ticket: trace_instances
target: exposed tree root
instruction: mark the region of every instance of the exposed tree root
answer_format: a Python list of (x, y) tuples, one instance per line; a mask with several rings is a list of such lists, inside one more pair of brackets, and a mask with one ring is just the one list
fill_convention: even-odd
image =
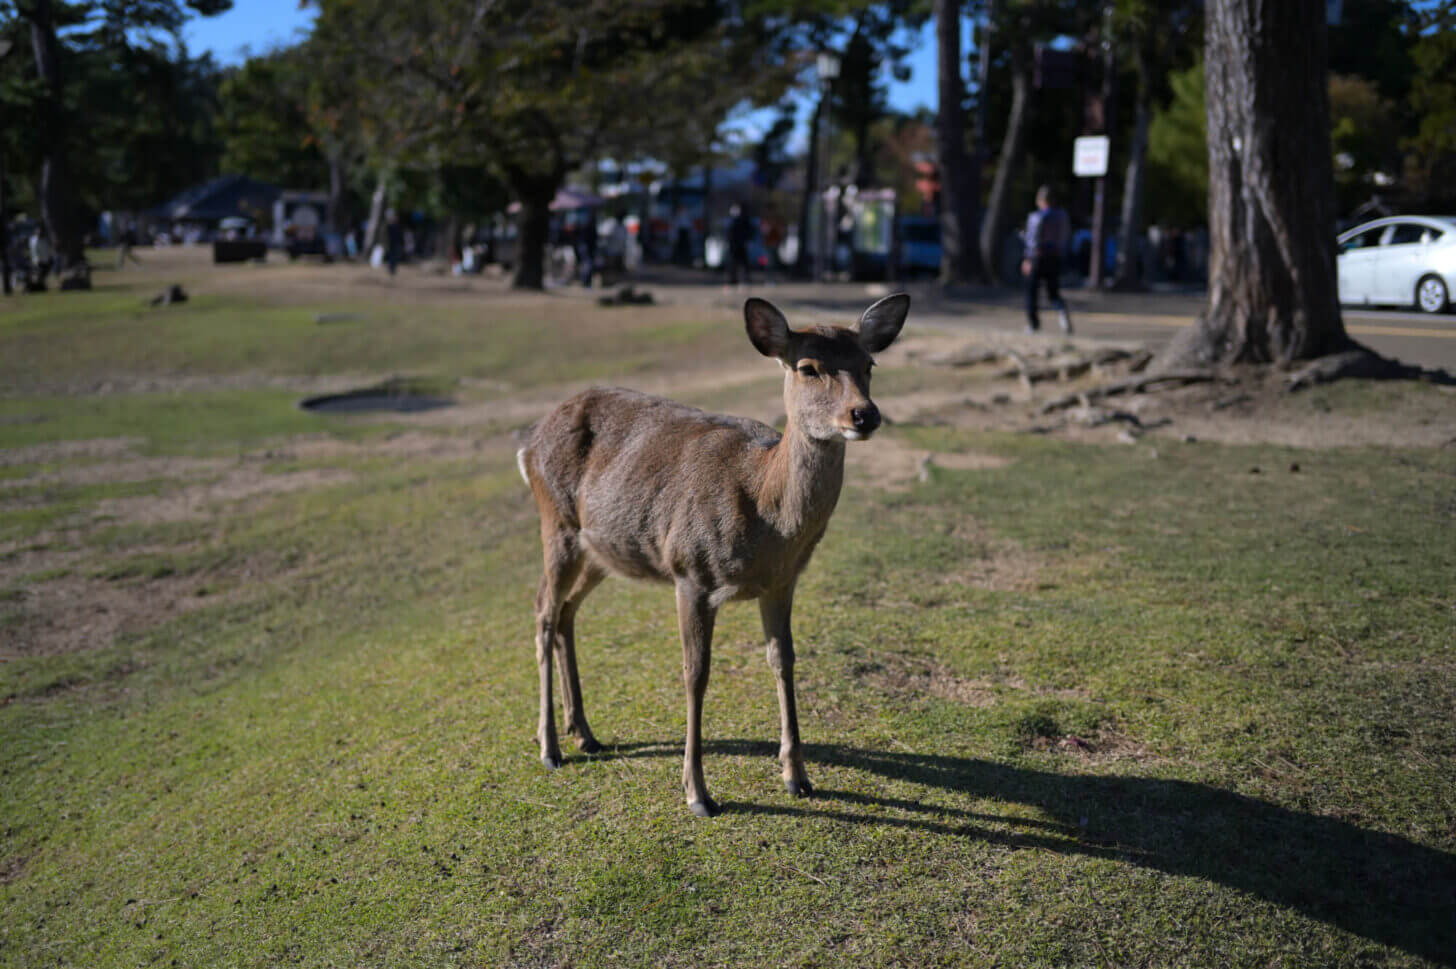
[(1143, 376), (1064, 395), (1049, 401), (1042, 406), (1041, 413), (1045, 414), (1079, 405), (1087, 407), (1106, 398), (1119, 395), (1143, 393), (1155, 387), (1159, 389), (1205, 382), (1232, 382), (1230, 378), (1208, 371), (1192, 371), (1166, 372)]
[(1385, 357), (1362, 345), (1352, 343), (1350, 349), (1311, 360), (1287, 377), (1286, 389), (1291, 392), (1344, 378), (1355, 378), (1389, 380), (1419, 380), (1449, 386), (1456, 385), (1456, 377), (1444, 370), (1422, 368)]

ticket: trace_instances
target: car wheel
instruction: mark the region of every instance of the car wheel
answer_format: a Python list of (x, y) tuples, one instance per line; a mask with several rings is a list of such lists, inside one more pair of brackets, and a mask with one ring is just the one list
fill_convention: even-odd
[(1427, 275), (1418, 282), (1416, 290), (1416, 307), (1423, 312), (1432, 314), (1444, 312), (1448, 304), (1449, 294), (1446, 284), (1440, 277), (1433, 275)]

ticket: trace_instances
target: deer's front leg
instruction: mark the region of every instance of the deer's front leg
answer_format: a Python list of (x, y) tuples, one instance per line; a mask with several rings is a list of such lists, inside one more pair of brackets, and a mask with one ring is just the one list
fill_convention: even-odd
[(807, 777), (802, 758), (793, 677), (794, 651), (790, 622), (793, 591), (789, 589), (781, 593), (765, 595), (758, 600), (767, 647), (767, 658), (776, 678), (781, 720), (781, 742), (779, 755), (785, 787), (791, 795), (797, 797), (811, 794), (813, 789)]
[(687, 803), (697, 817), (712, 817), (719, 813), (719, 807), (710, 796), (702, 773), (701, 732), (702, 703), (708, 683), (710, 662), (710, 647), (716, 612), (704, 590), (680, 583), (677, 588), (677, 608), (684, 653), (684, 678), (687, 701), (687, 729), (684, 758), (683, 785)]

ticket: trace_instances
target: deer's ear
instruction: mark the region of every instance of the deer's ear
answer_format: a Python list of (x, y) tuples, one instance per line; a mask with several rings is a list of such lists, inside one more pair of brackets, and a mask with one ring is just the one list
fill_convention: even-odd
[(910, 296), (905, 293), (898, 293), (883, 298), (873, 304), (864, 312), (859, 325), (859, 340), (863, 348), (870, 353), (880, 352), (892, 344), (903, 327), (910, 305)]
[(786, 319), (780, 310), (768, 301), (756, 297), (747, 299), (744, 308), (746, 329), (749, 339), (762, 355), (787, 361), (790, 348), (791, 333)]

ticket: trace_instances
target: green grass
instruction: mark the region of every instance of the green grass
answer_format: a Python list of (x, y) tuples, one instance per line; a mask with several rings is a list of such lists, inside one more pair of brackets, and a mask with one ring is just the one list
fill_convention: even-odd
[[(942, 470), (905, 492), (851, 486), (800, 589), (795, 619), (800, 715), (816, 797), (793, 801), (778, 783), (775, 695), (752, 606), (728, 606), (719, 618), (706, 711), (707, 779), (725, 814), (697, 822), (681, 803), (681, 653), (669, 589), (610, 581), (588, 600), (579, 627), (586, 710), (607, 752), (546, 773), (536, 761), (531, 599), (539, 567), (534, 508), (504, 447), (473, 460), (330, 457), (352, 476), (312, 489), (259, 496), (182, 522), (91, 521), (87, 514), (108, 497), (189, 487), (187, 480), (8, 488), (5, 516), (62, 506), (65, 515), (6, 518), (7, 565), (41, 552), (71, 558), (20, 572), (0, 596), (0, 965), (680, 965), (1335, 966), (1456, 965), (1456, 456), (1448, 450), (1303, 450), (1159, 442), (1130, 448), (899, 424), (884, 431), (920, 448), (993, 452), (1010, 460), (998, 470)], [(271, 472), (297, 469), (297, 458), (263, 452), (320, 427), (279, 392), (255, 390), (6, 399), (0, 417), (49, 414), (48, 422), (0, 422), (0, 447), (124, 436), (143, 452), (249, 456)], [(194, 601), (83, 652), (40, 656), (23, 648), (30, 599), (70, 584)], [(590, 364), (623, 372), (716, 352), (721, 338), (698, 323), (630, 322), (603, 312), (591, 322), (616, 328), (611, 359)], [(220, 307), (193, 317), (205, 370), (241, 368), (233, 313)], [(521, 383), (548, 380), (525, 341), (511, 349)], [(330, 367), (366, 372), (368, 353), (333, 349)], [(382, 425), (351, 420), (338, 433), (369, 444)], [(776, 399), (775, 382), (753, 381), (746, 392), (756, 407)], [(462, 369), (421, 364), (419, 372), (448, 379)], [(96, 459), (45, 458), (52, 471)]]

